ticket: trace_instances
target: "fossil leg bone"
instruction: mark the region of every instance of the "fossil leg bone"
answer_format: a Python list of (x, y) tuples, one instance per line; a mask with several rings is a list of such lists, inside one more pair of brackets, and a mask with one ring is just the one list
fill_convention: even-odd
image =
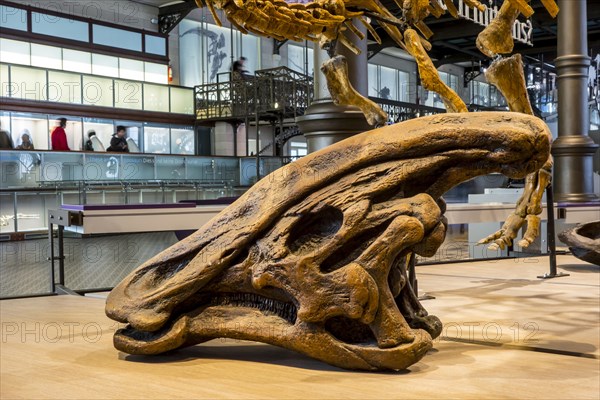
[(441, 80), (437, 71), (422, 45), (418, 34), (412, 29), (405, 30), (405, 44), (407, 49), (417, 62), (422, 83), (424, 88), (436, 92), (441, 96), (446, 108), (447, 112), (467, 112), (468, 110), (465, 104), (457, 94)]
[(348, 78), (348, 67), (345, 57), (341, 56), (336, 56), (324, 62), (321, 68), (327, 79), (327, 85), (330, 93), (335, 104), (348, 104), (355, 105), (361, 109), (370, 125), (376, 126), (380, 126), (384, 125), (388, 117), (386, 113), (374, 102), (358, 93), (352, 86)]
[(478, 36), (476, 40), (476, 44), (479, 50), (490, 58), (494, 58), (497, 54), (507, 54), (512, 52), (514, 46), (514, 42), (512, 38), (512, 27), (519, 13), (519, 9), (510, 2), (506, 0), (502, 5), (497, 15), (493, 20)]
[[(523, 247), (528, 247), (539, 234), (540, 217), (542, 210), (542, 196), (551, 179), (552, 160), (551, 155), (540, 170), (532, 173), (527, 176), (523, 193), (518, 201), (515, 209), (507, 219), (499, 231), (479, 241), (479, 244), (490, 243), (489, 250), (503, 249), (511, 244), (521, 227), (527, 222), (527, 228), (522, 240), (518, 244)], [(486, 72), (486, 80), (497, 87), (506, 99), (510, 110), (516, 112), (533, 115), (526, 88), (522, 60), (519, 53), (509, 58), (499, 59), (493, 62)]]

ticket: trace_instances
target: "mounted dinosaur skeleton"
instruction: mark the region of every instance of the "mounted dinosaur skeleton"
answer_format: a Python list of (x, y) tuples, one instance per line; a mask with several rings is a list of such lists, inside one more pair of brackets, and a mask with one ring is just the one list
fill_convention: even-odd
[[(291, 3), (281, 0), (204, 0), (217, 24), (222, 24), (215, 9), (221, 9), (232, 24), (243, 33), (249, 32), (282, 40), (306, 40), (316, 42), (322, 47), (328, 48), (333, 57), (325, 62), (322, 67), (334, 103), (354, 105), (361, 109), (370, 125), (383, 126), (388, 119), (386, 113), (375, 103), (357, 92), (349, 82), (345, 57), (334, 55), (335, 43), (339, 41), (355, 53), (360, 52), (346, 35), (348, 30), (362, 40), (364, 36), (353, 23), (353, 19), (366, 26), (374, 39), (381, 44), (381, 39), (366, 17), (376, 20), (392, 39), (415, 58), (423, 87), (440, 95), (448, 112), (468, 112), (467, 107), (459, 96), (441, 80), (437, 71), (427, 53), (432, 48), (427, 40), (434, 34), (422, 21), (430, 14), (437, 18), (447, 12), (458, 19), (458, 12), (452, 0), (443, 0), (444, 7), (439, 0), (396, 0), (402, 15), (398, 18), (376, 0), (318, 0), (305, 4)], [(501, 63), (501, 55), (511, 53), (513, 49), (512, 27), (519, 14), (529, 17), (535, 12), (529, 5), (529, 0), (505, 0), (495, 19), (477, 36), (477, 46), (485, 55), (496, 59), (486, 74), (489, 82), (497, 86), (508, 102), (510, 111), (523, 112), (532, 115), (524, 82), (521, 59), (516, 57), (513, 62)], [(480, 243), (491, 243), (489, 249), (495, 250), (509, 246), (527, 221), (527, 231), (518, 245), (528, 247), (539, 234), (542, 195), (551, 178), (552, 160), (550, 156), (543, 168), (527, 177), (524, 191), (514, 211), (499, 231), (481, 240)], [(552, 17), (556, 16), (559, 10), (554, 0), (542, 0), (543, 5)], [(465, 5), (484, 12), (485, 6), (476, 0), (464, 0)], [(202, 0), (195, 0), (199, 8), (204, 6)], [(503, 68), (494, 68), (496, 62)], [(421, 32), (420, 36), (412, 27)], [(517, 78), (513, 83), (512, 76)]]
[[(440, 94), (449, 113), (410, 120), (359, 134), (287, 165), (256, 183), (243, 196), (191, 236), (149, 260), (123, 280), (108, 296), (106, 315), (129, 326), (115, 333), (115, 347), (130, 354), (156, 354), (221, 337), (254, 340), (285, 347), (343, 368), (367, 370), (404, 369), (423, 357), (441, 331), (441, 322), (422, 308), (407, 278), (406, 267), (411, 253), (431, 257), (444, 241), (446, 228), (444, 193), (456, 185), (477, 176), (498, 172), (514, 178), (528, 177), (525, 192), (514, 213), (499, 232), (485, 239), (500, 248), (511, 241), (526, 220), (529, 224), (522, 245), (530, 244), (538, 230), (541, 196), (549, 178), (550, 132), (544, 123), (531, 115), (519, 56), (496, 60), (488, 70), (488, 80), (500, 88), (513, 112), (469, 113), (459, 96), (443, 83), (426, 52), (430, 45), (413, 27), (426, 37), (432, 35), (422, 20), (430, 13), (438, 18), (446, 10), (456, 18), (457, 12), (452, 0), (444, 0), (445, 9), (436, 0), (398, 0), (403, 16), (397, 19), (375, 0), (320, 0), (307, 5), (265, 0), (208, 0), (207, 5), (218, 24), (218, 7), (239, 30), (282, 39), (311, 40), (325, 47), (337, 41), (357, 50), (344, 35), (346, 29), (361, 37), (351, 19), (364, 23), (377, 41), (379, 37), (365, 17), (376, 19), (398, 44), (416, 58), (423, 86)], [(344, 59), (336, 55), (323, 66), (333, 99), (359, 106), (373, 124), (383, 124), (388, 118), (376, 104), (358, 94), (349, 84)], [(526, 0), (506, 0), (498, 17), (478, 38), (478, 46), (488, 56), (511, 51), (510, 28), (519, 12), (530, 13)], [(554, 16), (553, 0), (542, 0)], [(464, 0), (471, 7), (483, 8), (476, 0)]]

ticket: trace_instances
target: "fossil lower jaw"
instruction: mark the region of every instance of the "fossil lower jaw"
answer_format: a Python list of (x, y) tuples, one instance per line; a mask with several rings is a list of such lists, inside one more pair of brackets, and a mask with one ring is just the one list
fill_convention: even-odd
[(271, 312), (252, 307), (231, 304), (205, 305), (195, 310), (175, 316), (160, 330), (153, 332), (137, 330), (129, 326), (116, 332), (114, 342), (115, 348), (130, 354), (151, 355), (219, 338), (227, 338), (263, 342), (303, 353), (331, 364), (344, 368), (364, 370), (398, 370), (403, 369), (420, 360), (432, 346), (431, 336), (425, 331), (419, 329), (413, 330), (416, 338), (410, 343), (405, 343), (385, 349), (379, 348), (376, 341), (364, 337), (356, 343), (351, 343), (338, 339), (339, 333), (329, 331), (325, 325), (308, 323), (297, 320), (293, 322), (288, 318), (290, 310)]

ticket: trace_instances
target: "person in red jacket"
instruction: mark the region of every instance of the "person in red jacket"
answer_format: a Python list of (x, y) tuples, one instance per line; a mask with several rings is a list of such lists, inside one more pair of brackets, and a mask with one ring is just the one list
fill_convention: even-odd
[(70, 151), (67, 140), (66, 133), (64, 129), (66, 127), (67, 119), (65, 118), (58, 118), (59, 125), (54, 128), (51, 134), (51, 140), (52, 150), (59, 151)]

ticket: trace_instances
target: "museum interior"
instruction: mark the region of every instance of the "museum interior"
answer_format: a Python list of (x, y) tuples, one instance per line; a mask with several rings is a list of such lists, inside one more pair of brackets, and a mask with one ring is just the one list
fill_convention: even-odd
[(328, 398), (401, 399), (588, 399), (600, 397), (600, 0), (0, 0), (0, 399)]

